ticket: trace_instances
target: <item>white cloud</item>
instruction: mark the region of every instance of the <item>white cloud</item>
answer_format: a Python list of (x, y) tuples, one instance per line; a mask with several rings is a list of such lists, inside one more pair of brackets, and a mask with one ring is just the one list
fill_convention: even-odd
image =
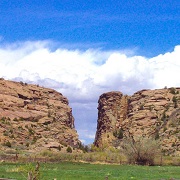
[[(132, 51), (131, 53), (119, 51), (102, 51), (98, 49), (89, 49), (85, 51), (77, 50), (71, 50), (59, 48), (53, 51), (50, 49), (54, 48), (53, 42), (43, 41), (38, 41), (36, 42), (22, 42), (0, 46), (0, 77), (3, 77), (7, 79), (20, 80), (38, 84), (55, 89), (67, 96), (74, 110), (76, 126), (78, 130), (90, 128), (88, 131), (94, 133), (96, 129), (91, 130), (95, 126), (97, 119), (97, 110), (96, 112), (98, 97), (103, 93), (109, 91), (118, 90), (124, 93), (131, 94), (138, 90), (146, 88), (162, 88), (166, 86), (170, 87), (175, 86), (180, 86), (179, 74), (180, 70), (180, 46), (176, 46), (173, 52), (169, 52), (149, 59), (145, 57), (132, 55)], [(81, 135), (83, 140), (85, 135)]]
[(171, 87), (176, 86), (180, 86), (179, 76), (180, 72), (180, 46), (176, 46), (173, 52), (167, 52), (166, 54), (162, 55), (162, 54), (158, 56), (151, 59), (150, 60), (150, 64), (151, 68), (153, 71), (154, 75), (154, 79), (153, 79), (155, 86), (155, 87), (159, 88), (165, 86)]

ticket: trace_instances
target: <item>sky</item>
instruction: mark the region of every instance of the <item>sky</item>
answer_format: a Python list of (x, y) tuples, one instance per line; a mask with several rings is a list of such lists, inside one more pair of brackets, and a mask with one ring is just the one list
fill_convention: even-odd
[(143, 89), (151, 89), (169, 87), (180, 87), (180, 0), (174, 0), (171, 1), (167, 0), (160, 1), (154, 0), (145, 1), (137, 0), (130, 1), (126, 0), (113, 1), (109, 0), (100, 1), (96, 0), (81, 0), (75, 1), (61, 0), (46, 0), (42, 1), (38, 0), (18, 0), (14, 1), (10, 0), (0, 0), (0, 77), (10, 80), (21, 81), (37, 84), (57, 90), (67, 97), (73, 110), (73, 115), (75, 118), (75, 126), (81, 140), (85, 144), (93, 143), (97, 125), (97, 104), (99, 96), (103, 93), (110, 91), (120, 91), (126, 94), (131, 95), (137, 91)]

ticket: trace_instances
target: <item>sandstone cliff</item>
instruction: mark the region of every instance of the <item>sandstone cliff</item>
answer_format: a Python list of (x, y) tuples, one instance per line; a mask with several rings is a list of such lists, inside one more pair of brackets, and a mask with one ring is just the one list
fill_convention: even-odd
[(21, 150), (38, 151), (46, 149), (55, 149), (59, 150), (63, 147), (67, 145), (74, 147), (78, 147), (79, 142), (77, 133), (74, 127), (74, 119), (72, 115), (72, 111), (68, 104), (68, 100), (62, 94), (51, 89), (40, 87), (37, 85), (29, 85), (25, 83), (8, 81), (0, 78), (0, 146), (2, 150), (9, 148), (17, 149)]
[(162, 146), (162, 151), (166, 154), (173, 154), (175, 155), (180, 154), (180, 88), (163, 88), (165, 89), (151, 90), (143, 90), (137, 92), (131, 96), (125, 96), (120, 92), (110, 92), (102, 94), (99, 99), (98, 114), (98, 121), (96, 135), (94, 144), (98, 147), (116, 146), (118, 141), (119, 144), (124, 137), (130, 135), (134, 136), (138, 135), (143, 136), (151, 136), (154, 138), (159, 140)]

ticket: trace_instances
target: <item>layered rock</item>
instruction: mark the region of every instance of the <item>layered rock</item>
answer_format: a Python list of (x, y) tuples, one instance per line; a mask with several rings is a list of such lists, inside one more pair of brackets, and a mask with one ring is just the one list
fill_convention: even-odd
[(78, 135), (74, 127), (74, 119), (72, 115), (72, 109), (69, 107), (67, 98), (60, 93), (54, 90), (37, 86), (39, 85), (29, 85), (25, 83), (19, 82), (21, 83), (0, 79), (0, 141), (1, 149), (5, 149), (9, 147), (16, 149), (25, 150), (41, 150), (49, 148), (60, 149), (65, 145), (69, 145), (73, 147), (78, 147), (79, 140), (78, 139)]
[(123, 121), (126, 117), (127, 111), (127, 96), (122, 96), (124, 95), (120, 92), (108, 92), (110, 93), (105, 93), (100, 96), (98, 103), (98, 119), (97, 130), (95, 140), (95, 145), (98, 146), (102, 146), (111, 144), (112, 140), (116, 139), (115, 138), (113, 135), (113, 132), (117, 130), (120, 126)]
[(166, 89), (152, 90), (143, 90), (137, 92), (131, 96), (125, 96), (119, 92), (112, 92), (106, 93), (100, 96), (99, 100), (98, 115), (98, 122), (96, 136), (94, 144), (99, 147), (105, 147), (110, 145), (114, 145), (120, 140), (125, 136), (131, 135), (132, 136), (151, 136), (156, 139), (160, 140), (162, 146), (162, 150), (167, 154), (180, 154), (180, 88), (164, 88)]

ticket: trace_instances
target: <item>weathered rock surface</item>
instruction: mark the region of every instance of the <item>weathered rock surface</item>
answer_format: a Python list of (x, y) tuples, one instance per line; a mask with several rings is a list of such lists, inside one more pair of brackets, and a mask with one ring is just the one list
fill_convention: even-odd
[(21, 83), (0, 79), (0, 144), (1, 149), (11, 148), (16, 149), (22, 150), (37, 151), (51, 148), (56, 149), (60, 149), (65, 145), (69, 145), (73, 147), (78, 147), (79, 140), (78, 139), (78, 135), (74, 127), (74, 119), (72, 115), (72, 111), (68, 104), (68, 100), (60, 93), (54, 90), (46, 88), (40, 87), (37, 85), (29, 85), (25, 83), (19, 82)]
[(164, 88), (166, 89), (150, 90), (143, 90), (137, 92), (131, 96), (125, 96), (120, 92), (110, 92), (102, 94), (99, 99), (98, 114), (98, 121), (96, 135), (94, 143), (97, 147), (101, 147), (113, 146), (124, 137), (129, 135), (138, 136), (151, 136), (159, 140), (162, 146), (162, 149), (165, 154), (169, 154), (180, 155), (180, 88)]

